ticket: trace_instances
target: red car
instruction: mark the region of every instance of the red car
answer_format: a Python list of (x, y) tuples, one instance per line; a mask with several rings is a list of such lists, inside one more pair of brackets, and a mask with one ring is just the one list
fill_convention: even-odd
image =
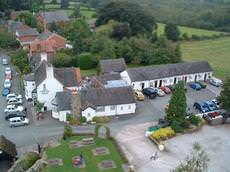
[(7, 79), (11, 80), (12, 79), (12, 75), (11, 74), (7, 74), (6, 76), (5, 74), (5, 79)]
[(167, 94), (170, 94), (171, 92), (171, 91), (167, 86), (163, 86), (159, 88)]

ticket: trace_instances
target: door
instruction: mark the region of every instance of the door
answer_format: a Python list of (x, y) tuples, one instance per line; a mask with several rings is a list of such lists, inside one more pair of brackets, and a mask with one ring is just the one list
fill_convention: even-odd
[(159, 86), (158, 85), (158, 80), (156, 80), (155, 83), (155, 87)]
[(185, 83), (187, 83), (187, 77), (186, 75), (184, 79)]
[(160, 88), (162, 85), (162, 80), (160, 80), (159, 85)]
[(141, 84), (141, 88), (144, 89), (144, 85), (146, 84), (142, 83)]
[(197, 80), (197, 75), (195, 75), (195, 83)]
[(178, 83), (177, 82), (177, 78), (175, 76), (174, 80), (174, 84)]
[(204, 77), (204, 81), (208, 80), (207, 79), (207, 74), (205, 73)]

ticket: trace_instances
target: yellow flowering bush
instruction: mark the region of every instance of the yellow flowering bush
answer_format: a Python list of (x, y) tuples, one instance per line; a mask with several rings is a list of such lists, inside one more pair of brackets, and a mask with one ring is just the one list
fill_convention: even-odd
[(165, 140), (174, 136), (175, 136), (176, 133), (175, 132), (171, 127), (165, 127), (167, 128), (162, 128), (154, 132), (150, 135), (150, 137), (159, 141), (164, 140)]

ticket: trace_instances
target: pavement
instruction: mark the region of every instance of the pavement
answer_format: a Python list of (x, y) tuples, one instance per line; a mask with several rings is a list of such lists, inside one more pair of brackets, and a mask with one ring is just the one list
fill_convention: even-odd
[[(170, 171), (182, 162), (184, 162), (185, 158), (191, 153), (193, 144), (198, 143), (200, 144), (207, 154), (210, 161), (208, 165), (209, 169), (207, 170), (210, 172), (229, 172), (230, 166), (228, 161), (230, 157), (230, 134), (229, 130), (230, 128), (230, 124), (228, 124), (217, 126), (205, 126), (198, 132), (190, 134), (185, 134), (169, 139), (165, 143), (166, 151), (160, 152), (154, 144), (148, 138), (144, 136), (146, 128), (152, 125), (152, 123), (143, 123), (145, 124), (131, 125), (127, 126), (122, 129), (116, 137), (116, 139), (126, 154), (128, 159), (134, 166), (137, 172), (151, 172), (155, 171), (166, 172)], [(159, 159), (155, 160), (150, 160), (151, 155), (155, 153), (157, 151)]]

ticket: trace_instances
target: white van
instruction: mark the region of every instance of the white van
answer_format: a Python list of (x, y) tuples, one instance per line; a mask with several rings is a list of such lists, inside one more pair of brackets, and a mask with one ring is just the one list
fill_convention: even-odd
[(10, 127), (14, 127), (28, 125), (29, 123), (29, 119), (28, 118), (18, 117), (13, 117), (15, 118), (11, 118), (9, 119), (10, 125)]
[(213, 77), (212, 77), (209, 82), (210, 82), (210, 84), (214, 86), (219, 87), (223, 85), (223, 83), (220, 79)]

